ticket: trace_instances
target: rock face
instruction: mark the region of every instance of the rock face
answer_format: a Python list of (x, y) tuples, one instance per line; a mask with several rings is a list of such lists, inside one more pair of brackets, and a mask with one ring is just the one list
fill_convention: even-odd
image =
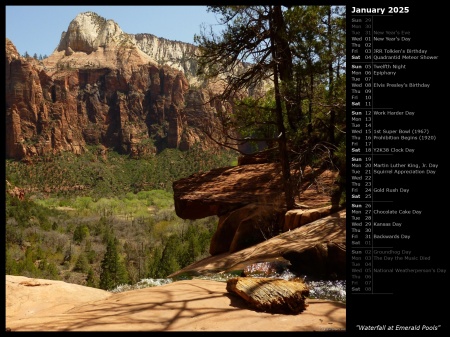
[[(331, 190), (337, 176), (337, 172), (325, 171), (314, 174), (310, 167), (304, 168), (304, 176), (300, 189), (300, 193), (296, 200), (300, 208), (286, 212), (280, 165), (276, 163), (262, 163), (240, 165), (235, 167), (221, 168), (204, 173), (197, 173), (173, 183), (175, 210), (178, 216), (185, 219), (197, 219), (214, 215), (219, 216), (218, 228), (212, 238), (209, 251), (212, 256), (226, 252), (232, 253), (251, 246), (286, 231), (300, 227), (338, 211), (340, 207), (332, 204)], [(322, 188), (311, 188), (315, 184)]]
[(197, 81), (196, 75), (197, 67), (197, 62), (193, 57), (197, 51), (197, 47), (191, 44), (168, 40), (163, 38), (159, 38), (151, 34), (138, 34), (134, 35), (130, 35), (130, 37), (135, 44), (145, 53), (154, 59), (160, 64), (166, 64), (175, 69), (182, 71), (191, 83), (191, 79), (195, 84)]
[(216, 145), (207, 139), (201, 130), (206, 127), (213, 130), (218, 121), (215, 115), (217, 108), (225, 108), (209, 101), (216, 89), (196, 85), (197, 89), (190, 87), (195, 80), (193, 76), (196, 66), (192, 58), (196, 49), (194, 45), (160, 39), (148, 34), (131, 35), (124, 33), (114, 21), (105, 19), (92, 12), (85, 12), (78, 15), (70, 24), (53, 54), (43, 61), (21, 57), (12, 42), (6, 38), (6, 151), (6, 158), (22, 159), (68, 151), (78, 154), (86, 150), (88, 146), (104, 146), (135, 157), (153, 154), (167, 147), (172, 148), (188, 149), (196, 144), (210, 148)]
[[(269, 258), (287, 260), (291, 263), (290, 269), (298, 274), (305, 275), (313, 279), (346, 279), (346, 254), (345, 209), (333, 203), (333, 188), (339, 173), (327, 170), (314, 170), (310, 167), (304, 167), (298, 194), (295, 199), (298, 208), (286, 212), (282, 187), (280, 168), (278, 163), (263, 163), (255, 164), (253, 160), (240, 161), (241, 165), (234, 167), (222, 168), (203, 173), (198, 173), (174, 182), (173, 187), (176, 214), (182, 218), (196, 219), (217, 214), (219, 218), (218, 226), (211, 240), (209, 253), (212, 255), (210, 267), (208, 258), (170, 277), (187, 272), (201, 272), (209, 268), (217, 267), (221, 269), (239, 270), (260, 262), (273, 261)], [(230, 266), (228, 256), (243, 261)], [(268, 251), (270, 247), (278, 247), (271, 255)], [(258, 260), (258, 255), (265, 255), (266, 261)], [(222, 262), (220, 257), (228, 253)]]
[(175, 210), (178, 216), (184, 219), (197, 219), (213, 215), (221, 216), (251, 203), (277, 204), (280, 202), (281, 186), (281, 168), (279, 164), (275, 163), (265, 163), (215, 169), (205, 173), (198, 173), (174, 182), (173, 187), (174, 192)]
[(111, 20), (107, 20), (92, 12), (85, 12), (78, 15), (69, 25), (67, 32), (63, 32), (61, 40), (57, 48), (57, 52), (64, 52), (65, 56), (71, 56), (75, 52), (80, 52), (88, 54), (94, 53), (100, 50), (108, 49), (116, 49), (119, 45), (124, 46), (128, 45), (132, 49), (140, 53), (143, 58), (156, 65), (166, 65), (174, 69), (182, 71), (188, 79), (192, 79), (196, 77), (197, 63), (194, 56), (197, 51), (197, 47), (191, 44), (159, 38), (151, 34), (128, 34), (122, 31), (118, 24)]
[[(283, 233), (247, 248), (231, 253), (224, 253), (208, 257), (176, 272), (167, 277), (177, 277), (185, 273), (204, 274), (225, 271), (230, 272), (246, 270), (246, 267), (259, 263), (269, 261), (278, 261), (282, 262), (289, 261), (290, 265), (289, 269), (294, 268), (299, 273), (307, 272), (306, 276), (311, 279), (345, 279), (345, 273), (341, 272), (346, 268), (345, 252), (346, 240), (346, 210), (344, 209), (305, 225)], [(326, 247), (326, 254), (309, 259), (299, 257), (314, 256), (311, 251), (317, 251), (318, 245)]]

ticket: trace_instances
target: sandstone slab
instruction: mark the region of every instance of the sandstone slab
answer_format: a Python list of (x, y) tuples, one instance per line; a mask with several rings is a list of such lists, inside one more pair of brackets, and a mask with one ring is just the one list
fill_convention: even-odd
[[(325, 300), (308, 300), (309, 308), (299, 315), (260, 312), (248, 309), (248, 304), (242, 299), (227, 292), (225, 282), (221, 282), (197, 279), (175, 282), (161, 286), (135, 290), (112, 294), (95, 288), (97, 296), (93, 296), (92, 288), (69, 284), (62, 285), (57, 281), (30, 279), (6, 275), (6, 325), (12, 332), (81, 331), (102, 332), (200, 331), (346, 331), (346, 307), (343, 303)], [(41, 286), (26, 286), (19, 284), (24, 281), (39, 282)]]
[(258, 310), (266, 312), (279, 313), (298, 314), (305, 310), (308, 305), (306, 303), (306, 298), (309, 294), (309, 290), (305, 283), (298, 281), (289, 281), (281, 279), (267, 278), (236, 277), (228, 280), (226, 289), (230, 292), (238, 295), (248, 302), (251, 306)]

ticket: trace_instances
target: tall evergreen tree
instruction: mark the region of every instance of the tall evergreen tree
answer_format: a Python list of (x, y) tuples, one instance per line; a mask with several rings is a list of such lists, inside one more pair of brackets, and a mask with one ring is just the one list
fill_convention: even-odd
[(153, 278), (161, 278), (165, 276), (162, 272), (160, 266), (161, 264), (162, 250), (157, 246), (152, 249), (152, 252), (148, 260), (148, 277)]
[(87, 275), (86, 281), (86, 285), (90, 287), (96, 288), (97, 286), (97, 278), (96, 280), (94, 272), (92, 268), (89, 268)]
[(179, 238), (177, 234), (173, 234), (168, 237), (168, 239), (163, 243), (164, 247), (162, 253), (160, 262), (159, 267), (162, 277), (166, 277), (172, 273), (180, 269), (180, 262), (179, 264), (180, 256), (180, 251), (181, 243)]
[(99, 285), (101, 289), (110, 290), (116, 287), (121, 284), (125, 284), (128, 283), (128, 276), (123, 261), (120, 256), (117, 248), (118, 244), (118, 241), (116, 237), (111, 237), (107, 243), (106, 252), (102, 261), (101, 266), (100, 283)]
[(76, 271), (82, 272), (84, 273), (88, 271), (89, 267), (89, 263), (86, 254), (87, 253), (81, 252), (78, 257), (77, 259), (73, 270)]

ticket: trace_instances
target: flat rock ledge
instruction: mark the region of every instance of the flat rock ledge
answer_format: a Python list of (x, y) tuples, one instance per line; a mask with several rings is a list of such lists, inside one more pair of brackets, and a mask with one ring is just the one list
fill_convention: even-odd
[(298, 314), (305, 310), (308, 305), (305, 298), (309, 295), (309, 290), (306, 284), (299, 280), (289, 281), (281, 279), (265, 278), (236, 277), (228, 280), (226, 290), (239, 296), (251, 305), (255, 310), (273, 313)]

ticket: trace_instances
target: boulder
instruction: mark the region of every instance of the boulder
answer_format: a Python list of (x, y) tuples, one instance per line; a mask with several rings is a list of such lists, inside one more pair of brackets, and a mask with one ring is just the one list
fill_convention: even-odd
[(178, 216), (184, 219), (196, 219), (216, 215), (220, 217), (216, 232), (212, 238), (209, 251), (212, 256), (228, 252), (233, 253), (264, 241), (283, 232), (289, 231), (328, 216), (343, 208), (336, 205), (331, 204), (331, 192), (336, 176), (336, 172), (324, 171), (314, 171), (309, 167), (304, 168), (302, 182), (302, 190), (297, 200), (299, 209), (294, 209), (286, 212), (280, 165), (276, 163), (263, 163), (259, 164), (250, 164), (214, 169), (207, 172), (200, 172), (173, 182), (175, 211)]
[(175, 211), (178, 216), (184, 219), (197, 219), (215, 215), (222, 216), (247, 205), (255, 203), (270, 205), (275, 205), (285, 201), (283, 200), (281, 168), (278, 163), (265, 163), (213, 169), (207, 172), (200, 172), (174, 182), (173, 184)]
[(274, 313), (297, 314), (305, 310), (308, 305), (306, 303), (306, 298), (309, 294), (309, 290), (306, 284), (302, 280), (288, 281), (280, 279), (268, 278), (237, 277), (228, 280), (226, 288), (228, 292), (238, 295), (248, 302), (251, 307), (259, 311)]

